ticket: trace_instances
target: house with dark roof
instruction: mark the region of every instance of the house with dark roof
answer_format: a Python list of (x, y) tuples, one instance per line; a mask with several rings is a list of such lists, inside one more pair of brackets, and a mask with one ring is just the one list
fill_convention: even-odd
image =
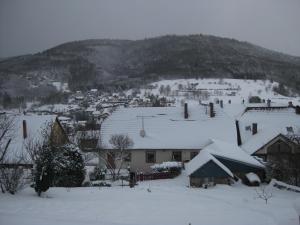
[(259, 175), (263, 180), (265, 176), (265, 166), (253, 157), (249, 155), (240, 148), (235, 144), (231, 144), (223, 141), (212, 139), (210, 143), (202, 149), (198, 155), (185, 165), (190, 179), (190, 186), (198, 186), (207, 185), (208, 183), (215, 184), (230, 184), (231, 179), (240, 179), (244, 180), (247, 174), (251, 172)]

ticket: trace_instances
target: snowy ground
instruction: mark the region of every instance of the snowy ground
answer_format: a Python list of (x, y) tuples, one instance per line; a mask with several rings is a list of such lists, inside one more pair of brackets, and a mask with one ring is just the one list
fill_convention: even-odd
[[(188, 87), (194, 86), (195, 89), (205, 89), (209, 92), (210, 96), (208, 100), (213, 101), (217, 98), (223, 100), (225, 104), (229, 99), (233, 103), (241, 103), (244, 98), (246, 104), (247, 103), (249, 96), (258, 96), (263, 99), (271, 99), (273, 103), (282, 104), (287, 104), (288, 101), (292, 101), (295, 105), (299, 104), (299, 97), (289, 97), (283, 96), (278, 94), (273, 91), (273, 87), (278, 86), (278, 82), (272, 82), (268, 80), (256, 80), (234, 79), (177, 79), (173, 80), (164, 80), (152, 83), (155, 88), (153, 89), (141, 89), (141, 94), (150, 93), (157, 95), (161, 95), (160, 94), (159, 90), (162, 85), (165, 86), (169, 85), (171, 89), (171, 96), (173, 91), (178, 90), (178, 85), (181, 84), (184, 91)], [(231, 92), (236, 92), (235, 96), (230, 96)], [(179, 92), (179, 95), (184, 95), (184, 92)], [(215, 91), (218, 89), (224, 89), (221, 91)], [(225, 90), (227, 89), (235, 89), (233, 90)], [(131, 91), (127, 92), (130, 93)]]
[(298, 216), (293, 206), (299, 198), (299, 194), (288, 191), (273, 189), (274, 196), (267, 205), (260, 199), (255, 198), (256, 194), (254, 187), (249, 187), (239, 184), (231, 186), (220, 185), (209, 189), (187, 188), (187, 178), (182, 175), (174, 180), (160, 180), (141, 183), (132, 190), (128, 187), (76, 188), (69, 189), (63, 188), (51, 188), (43, 198), (37, 197), (31, 187), (14, 196), (7, 194), (0, 194), (0, 224), (11, 225), (21, 224), (26, 225), (47, 225), (60, 224), (64, 225), (91, 224), (116, 225), (125, 224), (145, 225), (156, 224), (170, 225), (207, 224), (229, 224), (233, 225), (250, 224), (262, 225), (277, 224), (294, 225), (299, 224)]

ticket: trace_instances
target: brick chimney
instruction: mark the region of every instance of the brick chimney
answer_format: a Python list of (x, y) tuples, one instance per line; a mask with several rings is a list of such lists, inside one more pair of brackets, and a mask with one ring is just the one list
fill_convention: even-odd
[(235, 121), (236, 125), (237, 138), (237, 142), (238, 146), (241, 146), (242, 144), (241, 136), (239, 126), (239, 121), (237, 120)]
[(271, 107), (271, 100), (269, 98), (267, 101), (267, 107)]
[(188, 104), (186, 103), (184, 103), (184, 119), (188, 119), (189, 115), (188, 114)]
[(26, 139), (27, 137), (27, 127), (26, 120), (23, 120), (23, 138)]
[(292, 101), (289, 101), (288, 103), (288, 107), (293, 107), (293, 105)]
[(257, 123), (252, 123), (252, 135), (255, 135), (257, 132)]
[(223, 100), (220, 100), (220, 107), (223, 108)]
[(211, 101), (209, 104), (210, 111), (210, 115), (211, 119), (213, 117), (215, 117), (214, 106), (214, 105)]

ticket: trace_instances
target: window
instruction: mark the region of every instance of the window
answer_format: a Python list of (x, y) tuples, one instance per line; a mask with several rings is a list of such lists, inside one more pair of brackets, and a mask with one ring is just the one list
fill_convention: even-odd
[(282, 143), (278, 142), (277, 147), (278, 152), (280, 153), (281, 151), (281, 144)]
[(182, 160), (182, 155), (181, 151), (174, 151), (172, 154), (172, 158), (174, 161), (181, 162)]
[(131, 162), (131, 152), (129, 152), (125, 154), (124, 161), (127, 162)]
[(147, 151), (146, 154), (146, 163), (155, 163), (156, 161), (156, 155), (154, 151)]
[(198, 153), (199, 152), (190, 152), (190, 160), (192, 160)]

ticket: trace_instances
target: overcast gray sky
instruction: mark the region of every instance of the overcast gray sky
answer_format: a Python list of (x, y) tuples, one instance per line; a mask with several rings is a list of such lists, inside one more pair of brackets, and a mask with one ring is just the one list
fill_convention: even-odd
[(261, 46), (294, 55), (300, 56), (300, 0), (0, 0), (0, 57), (4, 57), (30, 53), (35, 53), (68, 41), (96, 38), (140, 39), (169, 34), (195, 34), (200, 33), (233, 38), (244, 41), (248, 41)]

